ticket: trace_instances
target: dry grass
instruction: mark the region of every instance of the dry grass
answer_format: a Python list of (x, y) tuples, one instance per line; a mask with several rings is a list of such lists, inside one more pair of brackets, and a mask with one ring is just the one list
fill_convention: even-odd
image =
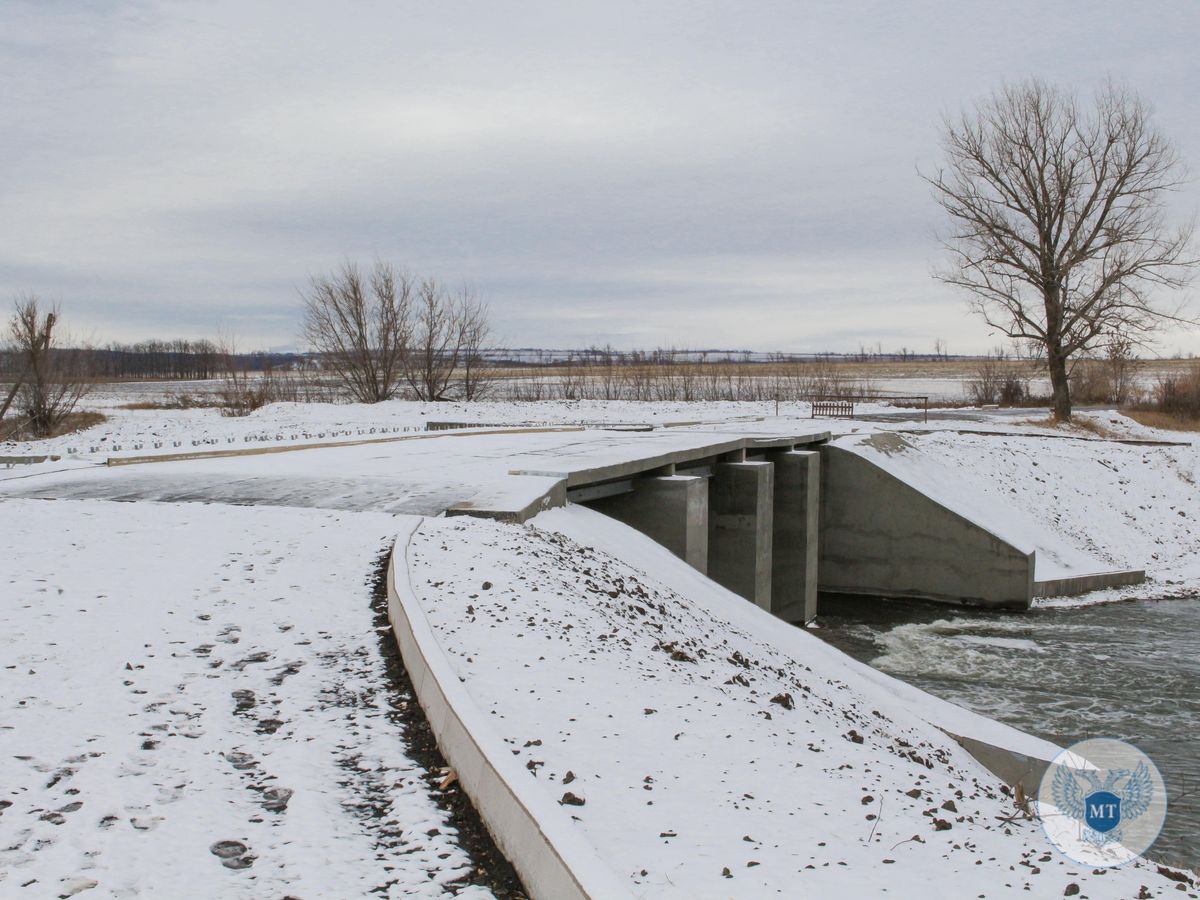
[(213, 408), (221, 405), (216, 397), (198, 397), (187, 394), (171, 395), (161, 400), (146, 400), (127, 403), (120, 406), (121, 409), (138, 411), (157, 410), (183, 410), (195, 408)]
[(1122, 414), (1144, 426), (1161, 430), (1171, 431), (1200, 432), (1200, 418), (1192, 417), (1181, 417), (1153, 410), (1135, 409), (1122, 409)]
[(1016, 424), (1025, 426), (1050, 429), (1063, 433), (1077, 436), (1090, 435), (1105, 439), (1123, 437), (1094, 419), (1083, 415), (1077, 415), (1069, 422), (1065, 423), (1057, 420), (1052, 416), (1036, 419), (1027, 419), (1019, 420)]
[(56, 429), (49, 435), (33, 435), (28, 429), (24, 421), (13, 421), (0, 424), (0, 440), (7, 441), (26, 441), (51, 438), (73, 433), (93, 427), (107, 421), (107, 417), (100, 413), (92, 411), (73, 412), (65, 417)]

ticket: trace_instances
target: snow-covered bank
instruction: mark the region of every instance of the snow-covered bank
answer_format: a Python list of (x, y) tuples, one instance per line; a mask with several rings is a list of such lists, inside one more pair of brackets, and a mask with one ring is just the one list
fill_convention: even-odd
[[(928, 721), (952, 715), (944, 703), (919, 697), (701, 578), (651, 542), (593, 512), (576, 507), (542, 514), (533, 528), (467, 520), (426, 520), (413, 538), (409, 558), (414, 589), (463, 684), (528, 770), (528, 788), (562, 804), (575, 817), (575, 827), (640, 897), (825, 896), (927, 896), (1063, 895), (1073, 884), (1093, 896), (1171, 896), (1176, 886), (1145, 863), (1097, 875), (1054, 854), (1036, 823), (999, 821), (1013, 810), (995, 779)], [(1045, 751), (1044, 743), (1028, 737), (1025, 748)], [(1014, 733), (993, 723), (992, 739)], [(619, 556), (597, 548), (615, 539)], [(960, 711), (960, 726), (979, 718)]]
[[(422, 767), (406, 756), (402, 727), (389, 716), (390, 690), (372, 617), (367, 577), (399, 523), (392, 516), (265, 508), (4, 499), (5, 543), (0, 572), (0, 896), (54, 897), (85, 891), (88, 897), (401, 897), (442, 895), (472, 869)], [(482, 888), (465, 888), (459, 895), (489, 895)]]

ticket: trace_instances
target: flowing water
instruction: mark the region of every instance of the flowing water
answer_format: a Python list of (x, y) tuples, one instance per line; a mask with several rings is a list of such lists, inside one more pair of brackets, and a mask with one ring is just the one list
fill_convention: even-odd
[(814, 634), (864, 662), (945, 699), (1063, 746), (1091, 737), (1113, 737), (1131, 742), (1155, 760), (1168, 785), (1169, 815), (1151, 857), (1200, 868), (1200, 598), (1038, 609), (1020, 614), (973, 612), (940, 606), (875, 600), (835, 600), (823, 604)]

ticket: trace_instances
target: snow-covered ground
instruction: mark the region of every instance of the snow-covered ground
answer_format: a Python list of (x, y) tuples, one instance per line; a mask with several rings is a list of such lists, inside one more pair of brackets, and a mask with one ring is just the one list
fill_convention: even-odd
[[(279, 404), (237, 420), (210, 410), (109, 410), (110, 421), (78, 436), (0, 448), (0, 454), (63, 454), (63, 461), (0, 471), (0, 512), (7, 524), (0, 611), (0, 797), (13, 805), (0, 809), (0, 896), (29, 883), (30, 897), (91, 887), (93, 896), (342, 896), (435, 894), (471, 868), (417, 763), (405, 756), (402, 729), (390, 717), (365, 580), (383, 543), (400, 529), (394, 516), (337, 509), (411, 510), (432, 514), (519, 469), (546, 469), (649, 442), (656, 447), (708, 441), (717, 433), (836, 431), (842, 440), (949, 500), (1001, 509), (1016, 538), (1115, 568), (1146, 567), (1150, 582), (1100, 598), (1196, 593), (1200, 586), (1196, 445), (1161, 447), (1075, 439), (1009, 414), (943, 413), (938, 421), (811, 420), (806, 408), (760, 404), (531, 403), (425, 404), (395, 402), (375, 406)], [(542, 514), (532, 527), (429, 518), (417, 533), (411, 556), (420, 599), (472, 695), (530, 769), (530, 785), (566, 802), (582, 833), (635, 891), (645, 896), (896, 895), (992, 896), (1012, 891), (1059, 897), (1074, 883), (1091, 897), (1173, 894), (1150, 865), (1097, 876), (1050, 852), (1036, 824), (999, 821), (1013, 810), (996, 783), (934, 726), (1043, 755), (1046, 745), (907, 688), (737, 599), (620, 524), (577, 507)], [(703, 423), (640, 434), (600, 432), (443, 437), (278, 455), (111, 468), (95, 463), (159, 441), (163, 452), (245, 445), (244, 437), (351, 440), (422, 428), (430, 419), (494, 424)], [(1106, 414), (1104, 426), (1135, 438), (1192, 438), (1158, 433)], [(19, 492), (61, 497), (110, 496), (143, 502), (14, 499)], [(892, 431), (904, 442), (869, 440)]]
[[(87, 501), (0, 500), (5, 539), (0, 571), (0, 897), (344, 897), (442, 896), (474, 868), (439, 806), (427, 771), (406, 755), (403, 727), (393, 716), (392, 702), (405, 702), (389, 685), (373, 619), (368, 580), (377, 557), (399, 529), (393, 516), (289, 509)], [(458, 896), (491, 896), (482, 888), (465, 887)]]
[[(638, 897), (873, 896), (1064, 896), (1176, 896), (1175, 884), (1142, 862), (1109, 873), (1078, 866), (1053, 851), (1036, 822), (1011, 818), (1014, 805), (995, 779), (932, 724), (946, 714), (946, 704), (918, 696), (708, 581), (652, 542), (588, 509), (572, 507), (541, 514), (530, 527), (471, 520), (425, 519), (409, 545), (410, 576), (418, 597), (466, 689), (529, 772), (526, 790), (543, 792), (571, 813), (576, 827)], [(977, 724), (992, 741), (1027, 740), (993, 723)], [(970, 733), (969, 714), (957, 710), (957, 726)]]

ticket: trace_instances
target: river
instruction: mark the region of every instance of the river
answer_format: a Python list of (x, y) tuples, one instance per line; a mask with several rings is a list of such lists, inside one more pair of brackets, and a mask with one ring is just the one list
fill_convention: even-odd
[(856, 658), (942, 698), (1063, 746), (1091, 737), (1115, 737), (1135, 744), (1155, 761), (1168, 784), (1168, 819), (1150, 857), (1200, 868), (1200, 597), (1187, 599), (1044, 608), (1020, 614), (986, 613), (908, 602), (839, 599), (824, 603), (813, 633)]

